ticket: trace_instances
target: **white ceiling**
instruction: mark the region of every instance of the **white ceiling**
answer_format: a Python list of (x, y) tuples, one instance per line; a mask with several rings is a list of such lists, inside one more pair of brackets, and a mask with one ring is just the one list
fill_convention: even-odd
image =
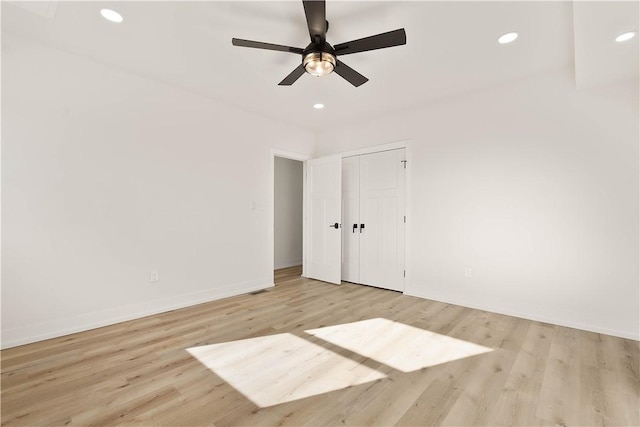
[[(322, 78), (304, 75), (291, 88), (276, 85), (299, 64), (300, 57), (294, 54), (236, 47), (231, 46), (232, 37), (303, 47), (309, 42), (302, 5), (300, 1), (218, 2), (80, 2), (2, 3), (2, 31), (104, 63), (111, 66), (186, 89), (258, 114), (313, 130), (396, 113), (443, 98), (478, 90), (537, 74), (575, 65), (579, 87), (606, 83), (638, 75), (638, 37), (622, 45), (612, 40), (620, 32), (638, 29), (638, 2), (603, 2), (574, 4), (570, 2), (464, 2), (336, 1), (328, 0), (326, 9), (330, 28), (326, 39), (334, 44), (400, 28), (406, 28), (408, 45), (340, 57), (344, 62), (371, 80), (357, 89), (335, 74)], [(107, 23), (98, 13), (103, 6), (115, 9), (125, 17), (122, 24)], [(496, 41), (500, 34), (515, 30), (521, 35), (513, 45), (499, 45)], [(311, 105), (317, 102), (326, 104), (325, 110), (314, 110)]]

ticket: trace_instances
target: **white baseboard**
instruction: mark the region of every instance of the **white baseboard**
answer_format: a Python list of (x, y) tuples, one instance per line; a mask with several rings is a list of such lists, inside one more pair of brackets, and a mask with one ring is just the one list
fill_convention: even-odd
[(220, 288), (167, 297), (143, 303), (133, 304), (121, 307), (89, 313), (27, 325), (17, 328), (2, 330), (2, 349), (13, 347), (93, 329), (135, 319), (220, 299), (268, 288), (275, 286), (269, 279), (237, 283)]
[(288, 261), (276, 261), (274, 264), (274, 269), (279, 269), (292, 267), (302, 265), (302, 258)]
[(618, 337), (638, 341), (640, 340), (640, 336), (634, 336), (631, 332), (612, 330), (592, 325), (588, 325), (570, 321), (563, 319), (549, 318), (535, 314), (518, 312), (503, 309), (494, 307), (483, 306), (467, 301), (454, 301), (449, 299), (424, 295), (405, 291), (404, 294), (406, 295), (465, 307), (505, 315), (560, 326)]
[[(2, 349), (13, 347), (93, 329), (143, 317), (233, 296), (268, 288), (274, 286), (269, 279), (239, 283), (212, 290), (202, 291), (159, 299), (144, 303), (136, 304), (44, 322), (27, 325), (17, 328), (2, 330)], [(510, 311), (499, 308), (483, 306), (465, 301), (455, 301), (443, 298), (417, 294), (405, 291), (405, 295), (442, 302), (495, 313), (577, 329), (619, 337), (638, 341), (639, 337), (624, 331), (611, 330), (592, 325), (587, 325), (560, 319), (546, 318), (535, 314)], [(299, 262), (288, 266), (301, 265)]]

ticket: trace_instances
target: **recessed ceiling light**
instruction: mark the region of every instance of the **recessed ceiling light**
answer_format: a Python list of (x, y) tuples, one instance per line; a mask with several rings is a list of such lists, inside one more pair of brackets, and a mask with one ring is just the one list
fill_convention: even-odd
[(615, 40), (617, 42), (624, 42), (629, 40), (635, 37), (636, 33), (637, 32), (632, 31), (630, 32), (628, 32), (618, 35)]
[(320, 103), (317, 103), (313, 105), (313, 108), (318, 109), (322, 109), (324, 108), (324, 104)]
[(117, 12), (113, 10), (109, 9), (101, 9), (100, 13), (103, 17), (109, 21), (117, 23), (119, 23), (123, 22), (123, 17)]
[(507, 44), (512, 42), (516, 40), (518, 36), (518, 33), (514, 32), (510, 32), (503, 35), (499, 37), (498, 42), (498, 43), (503, 44)]

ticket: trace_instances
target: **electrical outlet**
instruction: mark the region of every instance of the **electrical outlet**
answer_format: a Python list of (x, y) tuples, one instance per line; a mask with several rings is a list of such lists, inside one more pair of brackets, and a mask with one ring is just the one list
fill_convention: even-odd
[(471, 278), (472, 276), (472, 268), (470, 267), (465, 267), (464, 272), (464, 276), (468, 278)]
[(155, 270), (149, 273), (149, 279), (150, 283), (157, 283), (159, 280), (159, 272)]

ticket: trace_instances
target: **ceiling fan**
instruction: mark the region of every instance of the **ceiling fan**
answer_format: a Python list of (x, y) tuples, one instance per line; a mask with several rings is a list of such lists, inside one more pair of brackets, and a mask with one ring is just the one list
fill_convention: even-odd
[(232, 38), (232, 45), (237, 46), (295, 53), (302, 56), (302, 63), (280, 82), (280, 86), (289, 86), (299, 79), (305, 71), (313, 76), (324, 76), (334, 71), (350, 83), (356, 87), (366, 83), (368, 79), (339, 60), (337, 56), (397, 46), (406, 44), (406, 34), (404, 28), (331, 46), (326, 40), (326, 35), (330, 23), (326, 20), (326, 7), (325, 0), (302, 0), (311, 42), (305, 49), (263, 42)]

